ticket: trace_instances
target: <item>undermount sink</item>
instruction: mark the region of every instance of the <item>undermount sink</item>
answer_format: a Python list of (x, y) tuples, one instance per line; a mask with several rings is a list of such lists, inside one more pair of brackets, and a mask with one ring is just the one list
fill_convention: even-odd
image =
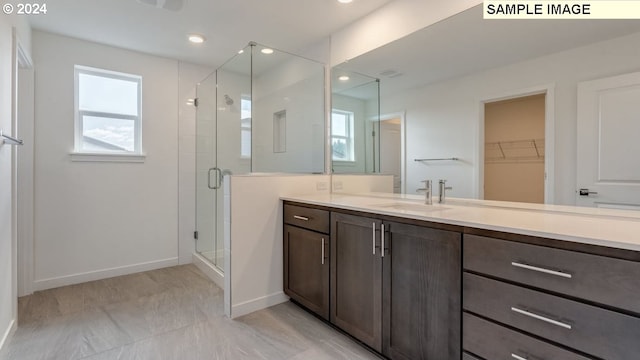
[(435, 205), (417, 204), (411, 203), (396, 202), (392, 203), (388, 203), (373, 205), (380, 208), (385, 208), (398, 210), (421, 212), (440, 211), (445, 210), (450, 208)]

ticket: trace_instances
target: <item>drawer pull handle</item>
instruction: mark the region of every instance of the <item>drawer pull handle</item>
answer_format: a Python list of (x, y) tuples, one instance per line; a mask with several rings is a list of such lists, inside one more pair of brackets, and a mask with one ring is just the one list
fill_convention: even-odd
[(511, 310), (517, 313), (533, 318), (564, 328), (569, 330), (573, 327), (571, 325), (555, 320), (546, 317), (521, 309), (515, 307), (511, 307)]
[(567, 273), (548, 269), (538, 267), (530, 265), (517, 262), (511, 262), (511, 265), (517, 267), (530, 270), (544, 273), (548, 274), (562, 277), (567, 278), (572, 278), (572, 275)]
[(517, 360), (528, 360), (527, 358), (520, 356), (516, 354), (512, 353), (511, 356), (513, 358)]
[(321, 265), (324, 265), (325, 263), (325, 240), (324, 238), (320, 239), (322, 240), (321, 257)]
[(374, 221), (372, 224), (372, 252), (374, 256), (375, 254), (375, 248), (376, 250), (375, 242), (376, 228), (376, 224)]
[(385, 254), (385, 225), (383, 224), (381, 224), (381, 257), (384, 258)]
[(309, 218), (307, 217), (295, 215), (292, 217), (299, 220), (308, 221), (309, 221)]

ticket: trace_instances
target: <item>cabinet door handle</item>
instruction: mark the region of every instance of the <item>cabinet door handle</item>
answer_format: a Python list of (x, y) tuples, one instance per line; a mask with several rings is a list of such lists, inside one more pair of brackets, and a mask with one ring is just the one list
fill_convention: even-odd
[(374, 221), (372, 224), (372, 252), (374, 256), (375, 254), (375, 250), (376, 248), (375, 243), (376, 225)]
[(308, 221), (309, 221), (309, 218), (307, 217), (296, 215), (295, 215), (292, 217), (299, 220)]
[(572, 326), (568, 324), (555, 320), (536, 314), (532, 312), (514, 307), (511, 307), (511, 310), (517, 313), (533, 318), (552, 324), (567, 329), (572, 329)]
[(322, 238), (321, 257), (321, 264), (324, 265), (325, 263), (325, 240), (326, 239)]
[(384, 258), (385, 254), (385, 225), (383, 224), (381, 224), (381, 257)]
[(511, 356), (513, 358), (517, 360), (528, 360), (527, 358), (520, 356), (516, 354), (512, 353)]
[(517, 262), (511, 262), (511, 265), (517, 267), (534, 271), (562, 277), (567, 278), (572, 278), (572, 275), (568, 273), (543, 268)]

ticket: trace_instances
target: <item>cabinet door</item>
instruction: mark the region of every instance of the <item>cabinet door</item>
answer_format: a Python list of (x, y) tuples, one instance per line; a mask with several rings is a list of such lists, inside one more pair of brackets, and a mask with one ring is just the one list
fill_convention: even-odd
[(329, 250), (330, 242), (329, 236), (285, 224), (284, 231), (284, 291), (288, 296), (322, 317), (329, 320)]
[(461, 355), (461, 234), (453, 232), (390, 222), (385, 222), (385, 244), (387, 250), (383, 259), (383, 354), (392, 359), (460, 359)]
[(381, 305), (382, 260), (379, 245), (379, 233), (381, 222), (375, 219), (332, 212), (331, 217), (332, 221), (331, 274), (331, 322), (377, 351), (381, 351), (382, 318)]

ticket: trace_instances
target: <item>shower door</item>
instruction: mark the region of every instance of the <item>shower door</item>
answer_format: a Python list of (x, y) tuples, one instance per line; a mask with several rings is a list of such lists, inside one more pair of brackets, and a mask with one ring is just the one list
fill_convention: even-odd
[(221, 270), (224, 268), (221, 259), (224, 259), (222, 241), (218, 241), (217, 231), (218, 213), (218, 200), (220, 187), (219, 182), (219, 173), (216, 161), (216, 96), (216, 77), (215, 72), (197, 85), (196, 114), (196, 226), (197, 232), (196, 251)]
[(220, 271), (224, 271), (225, 248), (225, 227), (230, 226), (230, 215), (224, 210), (225, 189), (229, 189), (229, 176), (249, 173), (251, 169), (251, 49), (247, 48), (230, 60), (199, 84), (197, 88), (196, 143), (196, 227), (198, 234), (196, 245), (197, 252), (217, 267)]

